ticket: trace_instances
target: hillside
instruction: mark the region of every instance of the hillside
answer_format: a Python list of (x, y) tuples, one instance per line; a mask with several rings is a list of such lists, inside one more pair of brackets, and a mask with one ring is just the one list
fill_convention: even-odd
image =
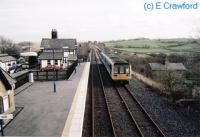
[(40, 50), (40, 43), (26, 42), (19, 42), (21, 43), (17, 43), (16, 45), (21, 51), (22, 52), (26, 52), (30, 51), (37, 52)]
[(162, 53), (167, 54), (176, 53), (180, 54), (185, 53), (200, 53), (200, 39), (158, 39), (154, 40), (148, 39), (130, 39), (132, 40), (127, 40), (113, 41), (105, 42), (106, 46), (109, 47), (116, 49), (123, 50), (131, 52), (142, 53)]

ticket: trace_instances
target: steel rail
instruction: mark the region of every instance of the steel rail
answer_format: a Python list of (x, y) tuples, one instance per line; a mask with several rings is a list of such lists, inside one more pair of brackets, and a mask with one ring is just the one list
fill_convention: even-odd
[(125, 86), (123, 86), (123, 87), (132, 98), (137, 104), (141, 109), (143, 112), (152, 123), (154, 127), (155, 125), (155, 129), (156, 127), (162, 137), (166, 137), (166, 136), (159, 126), (158, 125), (151, 117), (149, 114), (144, 108), (138, 100), (129, 89)]
[(97, 59), (97, 56), (99, 55), (95, 54), (95, 57), (97, 66), (100, 79), (102, 88), (103, 90), (104, 97), (106, 101), (106, 105), (108, 110), (109, 116), (110, 121), (112, 126), (112, 130), (114, 137), (117, 137), (116, 132), (114, 131), (116, 131), (114, 127), (114, 123), (113, 125), (114, 122), (112, 120), (112, 116), (109, 108), (108, 101), (106, 95), (104, 86), (101, 74)]
[[(141, 109), (144, 114), (150, 121), (153, 125), (154, 127), (158, 132), (159, 133), (154, 133), (157, 134), (158, 137), (163, 136), (161, 137), (166, 137), (164, 133), (163, 133), (161, 129), (156, 123), (150, 116), (147, 112), (135, 97), (126, 86), (123, 86), (123, 87), (133, 99), (137, 104), (137, 106), (138, 104), (140, 108), (138, 109)], [(125, 107), (128, 112), (128, 113), (131, 117), (139, 132), (142, 137), (145, 137), (144, 131), (142, 131), (142, 130), (136, 119), (135, 119), (133, 114), (130, 109), (128, 104), (127, 104), (125, 100), (122, 96), (117, 87), (112, 83), (114, 88), (115, 88), (117, 93), (124, 104)], [(95, 53), (99, 55), (97, 56), (101, 56), (97, 53)]]
[(121, 99), (124, 104), (126, 109), (134, 122), (139, 132), (142, 137), (145, 137), (137, 122), (130, 110), (128, 106), (128, 105), (125, 100), (122, 96), (119, 91), (116, 87), (115, 85), (114, 87), (117, 93)]
[[(92, 69), (91, 67), (92, 77), (91, 75), (92, 79), (91, 77), (92, 82), (91, 80), (92, 90), (92, 136), (95, 137), (95, 115), (94, 114), (95, 112), (94, 107), (95, 109), (94, 104), (94, 90), (93, 77), (94, 77), (93, 72), (93, 67), (94, 69), (93, 64), (94, 66), (92, 57), (91, 58), (91, 62), (92, 64), (91, 65)], [(93, 52), (92, 50), (92, 54), (94, 54)], [(92, 56), (94, 55), (90, 55)]]
[[(142, 132), (139, 129), (134, 119), (133, 119), (133, 116), (131, 114), (129, 110), (129, 109), (127, 109), (127, 107), (125, 106), (125, 109), (128, 111), (128, 114), (130, 116), (135, 126), (136, 126), (136, 128), (138, 131), (141, 137), (145, 137), (141, 134)], [(100, 72), (100, 69), (99, 69), (100, 76), (102, 81), (102, 85), (104, 83), (101, 76), (101, 72)], [(106, 97), (106, 93), (104, 93), (105, 94), (105, 97), (107, 101), (106, 102), (108, 102), (108, 97)], [(112, 121), (113, 129), (115, 130), (114, 127), (115, 127)], [(112, 120), (112, 116), (110, 112), (110, 116), (111, 118), (110, 119)], [(109, 105), (107, 104), (108, 107), (109, 109)], [(100, 56), (97, 52), (98, 56)], [(100, 60), (100, 62), (103, 62)], [(105, 89), (104, 89), (104, 92), (105, 92)], [(121, 97), (119, 96), (121, 100)], [(123, 101), (120, 101), (124, 103)], [(98, 67), (99, 68), (99, 67)], [(107, 72), (107, 71), (106, 71)], [(114, 87), (114, 86), (113, 86)], [(117, 92), (117, 91), (116, 91)], [(119, 95), (119, 94), (118, 95)]]

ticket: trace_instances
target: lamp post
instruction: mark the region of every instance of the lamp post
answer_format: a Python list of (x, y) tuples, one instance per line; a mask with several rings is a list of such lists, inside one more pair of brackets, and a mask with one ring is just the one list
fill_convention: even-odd
[(0, 122), (1, 134), (2, 137), (4, 136), (3, 123), (3, 119), (0, 119)]
[(54, 72), (53, 75), (53, 79), (54, 83), (53, 81), (54, 85), (54, 94), (56, 92), (56, 88), (55, 77), (56, 73), (55, 72), (55, 66), (54, 53), (54, 48), (53, 51), (53, 68)]

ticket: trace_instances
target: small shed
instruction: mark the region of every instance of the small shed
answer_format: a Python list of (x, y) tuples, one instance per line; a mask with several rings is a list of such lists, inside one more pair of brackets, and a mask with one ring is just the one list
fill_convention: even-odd
[(149, 63), (150, 67), (152, 71), (186, 71), (187, 70), (185, 66), (184, 67), (183, 63), (163, 63), (165, 64), (159, 63)]
[(8, 72), (10, 68), (14, 66), (15, 64), (16, 66), (16, 58), (13, 57), (8, 55), (9, 54), (0, 54), (0, 68), (1, 68), (6, 71)]
[(151, 78), (153, 78), (153, 79), (162, 83), (164, 80), (169, 79), (173, 77), (179, 78), (184, 80), (186, 76), (186, 72), (187, 70), (185, 66), (184, 67), (183, 63), (174, 63), (167, 62), (163, 63), (149, 63), (149, 65), (151, 72)]

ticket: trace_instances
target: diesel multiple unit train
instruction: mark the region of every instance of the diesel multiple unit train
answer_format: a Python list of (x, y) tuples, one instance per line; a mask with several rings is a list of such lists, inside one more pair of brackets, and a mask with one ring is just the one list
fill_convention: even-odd
[(115, 55), (111, 54), (106, 54), (102, 52), (100, 52), (100, 56), (101, 60), (106, 68), (112, 80), (116, 82), (120, 82), (125, 84), (128, 83), (128, 82), (131, 78), (131, 66), (128, 62), (123, 59), (122, 59)]

